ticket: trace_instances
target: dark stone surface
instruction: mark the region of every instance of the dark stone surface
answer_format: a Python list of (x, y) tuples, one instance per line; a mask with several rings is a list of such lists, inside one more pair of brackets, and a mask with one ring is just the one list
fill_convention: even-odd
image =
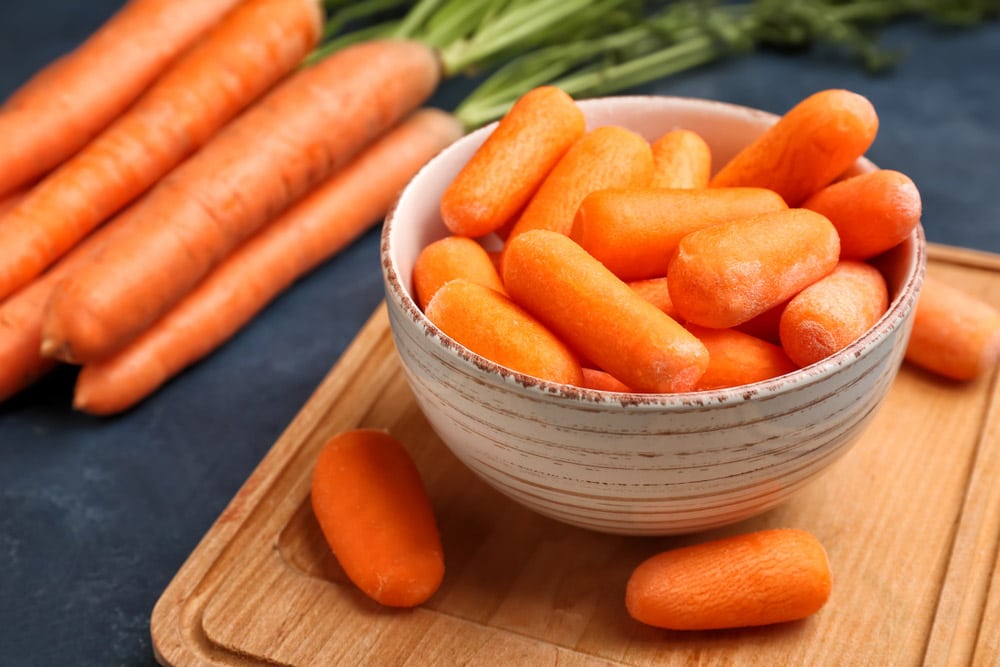
[[(175, 379), (150, 400), (124, 415), (99, 420), (70, 410), (73, 370), (62, 369), (0, 407), (0, 663), (14, 665), (152, 665), (149, 618), (153, 605), (178, 568), (360, 328), (382, 297), (377, 251), (377, 231), (373, 231), (284, 294), (224, 348)], [(816, 89), (844, 86), (870, 96), (881, 116), (881, 132), (869, 155), (882, 166), (902, 170), (915, 179), (924, 196), (927, 236), (933, 241), (1000, 252), (1000, 211), (996, 204), (1000, 142), (1000, 24), (970, 31), (948, 31), (910, 22), (887, 31), (884, 43), (906, 50), (907, 58), (891, 72), (873, 78), (851, 63), (824, 53), (765, 53), (710, 66), (641, 88), (642, 92), (714, 98), (781, 112)], [(119, 4), (115, 0), (0, 2), (0, 98), (39, 67), (83, 38)], [(444, 86), (432, 103), (451, 109), (466, 89), (454, 82)]]

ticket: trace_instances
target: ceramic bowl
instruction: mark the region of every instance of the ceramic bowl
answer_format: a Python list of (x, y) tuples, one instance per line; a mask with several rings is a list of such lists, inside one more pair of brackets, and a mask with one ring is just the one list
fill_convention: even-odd
[[(850, 448), (880, 406), (901, 364), (926, 263), (923, 231), (918, 228), (907, 240), (879, 259), (889, 285), (891, 302), (887, 313), (864, 336), (834, 356), (779, 378), (731, 389), (666, 395), (600, 392), (542, 381), (499, 366), (456, 343), (425, 318), (412, 298), (411, 271), (420, 248), (447, 234), (438, 212), (442, 191), (492, 129), (491, 125), (464, 137), (433, 159), (405, 188), (383, 226), (381, 258), (392, 335), (416, 401), (445, 445), (486, 483), (520, 503), (556, 520), (610, 534), (665, 535), (703, 530), (743, 520), (775, 507), (826, 469)], [(622, 96), (580, 102), (590, 127), (619, 124), (652, 140), (676, 126), (696, 131), (711, 145), (715, 165), (721, 164), (777, 119), (773, 114), (711, 101), (666, 97)], [(875, 166), (861, 158), (853, 170), (872, 170)]]

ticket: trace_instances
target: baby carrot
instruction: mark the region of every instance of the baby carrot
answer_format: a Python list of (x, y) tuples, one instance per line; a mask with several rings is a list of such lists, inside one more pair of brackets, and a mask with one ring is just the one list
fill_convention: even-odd
[(73, 157), (32, 188), (21, 204), (0, 219), (0, 246), (6, 250), (0, 256), (0, 298), (28, 282), (95, 227), (130, 202), (210, 138), (214, 132), (296, 66), (315, 45), (322, 29), (321, 11), (315, 0), (248, 0), (228, 14), (199, 41), (175, 61), (128, 110)]
[(583, 378), (581, 386), (585, 388), (603, 391), (633, 393), (632, 389), (610, 374), (602, 370), (585, 367), (582, 368)]
[(783, 115), (776, 123), (738, 153), (709, 182), (713, 187), (752, 186), (768, 188), (777, 191), (790, 207), (799, 207), (803, 201), (847, 170), (856, 159), (865, 153), (874, 140), (878, 127), (877, 115), (869, 100), (856, 93), (839, 89), (819, 91), (804, 99)]
[(72, 155), (127, 108), (162, 71), (173, 60), (228, 11), (238, 4), (239, 0), (130, 0), (79, 46), (43, 68), (9, 97), (0, 109), (0, 134), (3, 138), (3, 150), (0, 154), (0, 196), (27, 184)]
[(650, 184), (653, 188), (703, 188), (708, 186), (711, 173), (711, 149), (700, 135), (690, 130), (680, 128), (668, 132), (652, 142), (651, 147), (654, 160), (654, 171)]
[(623, 280), (629, 281), (666, 276), (669, 261), (682, 238), (688, 233), (726, 221), (787, 208), (783, 200), (773, 191), (761, 188), (663, 189), (636, 188), (632, 189), (608, 189), (592, 192), (583, 199), (576, 214), (570, 234), (572, 238)]
[(656, 392), (682, 392), (692, 389), (708, 365), (708, 355), (703, 345), (678, 323), (640, 296), (567, 236), (547, 230), (533, 230), (517, 236), (508, 243), (502, 271), (505, 287), (512, 298), (585, 358), (637, 391)]
[(675, 308), (685, 321), (713, 328), (724, 328), (739, 325), (788, 299), (802, 289), (831, 272), (838, 262), (839, 243), (836, 231), (830, 222), (820, 214), (804, 209), (787, 209), (723, 223), (691, 233), (682, 239), (668, 270), (668, 283)]
[(798, 366), (803, 367), (827, 357), (850, 344), (876, 323), (885, 312), (888, 304), (888, 291), (884, 277), (875, 267), (860, 261), (842, 260), (831, 273), (804, 289), (792, 298), (781, 314), (779, 329), (781, 343), (788, 355)]
[(621, 127), (603, 126), (592, 130), (576, 141), (551, 170), (512, 228), (507, 240), (532, 229), (547, 229), (569, 235), (577, 209), (586, 195), (597, 190), (616, 187), (641, 187), (649, 183), (653, 169), (652, 153), (648, 142), (637, 134)]
[(748, 533), (663, 552), (644, 561), (633, 572), (626, 587), (626, 607), (631, 616), (642, 623), (671, 630), (708, 630), (766, 625), (803, 619), (818, 611), (826, 602), (831, 591), (832, 581), (827, 554), (817, 539), (808, 532), (791, 529), (773, 529)]
[(218, 348), (292, 282), (346, 246), (384, 215), (399, 191), (430, 157), (459, 137), (463, 130), (453, 116), (431, 108), (417, 111), (375, 142), (343, 169), (333, 175), (236, 249), (183, 299), (132, 342), (108, 358), (85, 364), (77, 377), (73, 407), (92, 414), (113, 414), (135, 405), (184, 368)]
[(845, 259), (867, 259), (891, 248), (904, 240), (919, 223), (922, 209), (920, 194), (912, 180), (904, 174), (891, 170), (879, 170), (852, 177), (832, 184), (814, 194), (804, 202), (803, 207), (819, 212), (828, 218), (837, 229), (841, 242), (841, 257)]
[(452, 233), (472, 237), (479, 237), (495, 231), (519, 214), (549, 172), (567, 150), (585, 133), (585, 121), (582, 113), (571, 97), (559, 89), (551, 86), (542, 86), (529, 91), (516, 102), (447, 188), (441, 200), (441, 217)]
[(579, 362), (562, 341), (523, 309), (504, 295), (486, 287), (460, 278), (444, 284), (429, 302), (425, 311), (427, 318), (453, 339), (473, 352), (507, 368), (541, 379), (564, 384), (580, 385), (583, 379)]
[(118, 350), (181, 299), (210, 270), (250, 234), (351, 159), (355, 153), (413, 109), (432, 92), (439, 79), (438, 59), (430, 47), (411, 41), (386, 40), (365, 42), (344, 48), (308, 68), (300, 69), (219, 132), (204, 146), (122, 214), (129, 216), (135, 233), (118, 237), (57, 287), (50, 301), (43, 334), (43, 354), (78, 363), (105, 357)]
[(743, 332), (762, 339), (776, 344), (780, 344), (780, 318), (785, 306), (787, 305), (787, 300), (737, 326), (735, 328)]
[(365, 594), (382, 605), (397, 607), (413, 607), (426, 601), (437, 591), (444, 576), (444, 556), (434, 512), (418, 470), (403, 445), (387, 432), (371, 429), (356, 429), (335, 435), (326, 442), (317, 459), (313, 472), (310, 498), (313, 511), (326, 540), (348, 578)]
[(443, 285), (452, 279), (462, 278), (505, 294), (496, 266), (486, 250), (476, 241), (463, 236), (448, 236), (425, 246), (418, 255), (415, 261), (412, 274), (413, 289), (420, 309), (425, 309), (432, 296)]
[(709, 354), (708, 369), (696, 385), (695, 390), (707, 390), (745, 385), (781, 376), (797, 369), (796, 365), (780, 346), (750, 335), (735, 329), (711, 329), (690, 324), (686, 326), (705, 346)]
[(995, 367), (1000, 354), (1000, 311), (994, 305), (951, 285), (931, 275), (927, 275), (918, 299), (912, 330), (906, 353), (908, 361), (942, 376), (957, 380), (971, 380)]
[(662, 277), (628, 282), (629, 287), (640, 296), (651, 303), (670, 317), (677, 319), (677, 314), (670, 297), (669, 289), (666, 277)]

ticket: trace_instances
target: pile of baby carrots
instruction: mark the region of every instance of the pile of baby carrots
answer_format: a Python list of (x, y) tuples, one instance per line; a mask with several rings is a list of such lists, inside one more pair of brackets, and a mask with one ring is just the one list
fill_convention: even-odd
[[(804, 99), (722, 166), (713, 165), (710, 148), (700, 136), (682, 127), (650, 140), (619, 126), (587, 128), (578, 105), (558, 88), (543, 86), (523, 95), (449, 185), (441, 200), (441, 217), (452, 234), (425, 247), (413, 266), (414, 295), (430, 321), (465, 347), (505, 367), (552, 382), (613, 391), (671, 393), (739, 386), (780, 376), (826, 358), (857, 340), (884, 315), (890, 299), (885, 279), (873, 261), (909, 237), (919, 223), (922, 205), (916, 185), (904, 174), (887, 168), (842, 178), (875, 139), (879, 119), (869, 100), (848, 90), (823, 90)], [(931, 279), (919, 305), (907, 358), (948, 377), (970, 379), (995, 363), (1000, 350), (1000, 312), (971, 296), (938, 296), (945, 288)], [(483, 239), (503, 247), (487, 252)]]

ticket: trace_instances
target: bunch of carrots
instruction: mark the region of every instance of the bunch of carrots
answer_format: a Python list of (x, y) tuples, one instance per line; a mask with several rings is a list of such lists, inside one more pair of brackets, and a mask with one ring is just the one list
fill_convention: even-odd
[[(879, 119), (868, 99), (847, 90), (825, 90), (807, 97), (720, 168), (713, 169), (711, 150), (700, 136), (681, 127), (651, 141), (622, 127), (602, 126), (588, 131), (576, 102), (557, 87), (542, 86), (522, 96), (443, 193), (440, 216), (452, 234), (425, 247), (413, 266), (414, 297), (430, 321), (465, 347), (504, 366), (549, 381), (603, 390), (668, 393), (739, 386), (777, 377), (825, 358), (853, 343), (884, 315), (890, 298), (885, 278), (871, 261), (908, 238), (920, 222), (921, 200), (915, 184), (903, 173), (886, 169), (842, 177), (875, 139)], [(920, 299), (908, 359), (949, 377), (969, 379), (995, 364), (1000, 350), (1000, 315), (995, 308), (971, 298), (941, 297), (932, 278), (925, 298)], [(498, 242), (503, 246), (491, 256), (478, 241)]]
[(631, 3), (607, 0), (595, 8), (583, 0), (473, 3), (423, 0), (408, 8), (402, 19), (340, 41), (327, 39), (347, 19), (401, 2), (356, 3), (325, 18), (320, 0), (131, 0), (80, 47), (39, 72), (0, 107), (0, 135), (6, 139), (0, 169), (0, 401), (10, 397), (62, 362), (81, 365), (72, 402), (78, 409), (97, 414), (112, 414), (136, 404), (175, 374), (222, 344), (286, 287), (380, 220), (398, 191), (424, 162), (468, 129), (457, 116), (421, 106), (445, 78), (565, 34), (605, 26), (594, 19)]

